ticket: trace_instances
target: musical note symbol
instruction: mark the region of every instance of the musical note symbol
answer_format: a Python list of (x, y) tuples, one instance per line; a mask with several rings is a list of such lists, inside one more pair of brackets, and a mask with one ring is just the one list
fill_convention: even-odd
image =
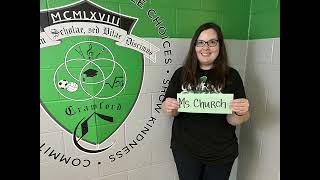
[(87, 54), (90, 60), (92, 59), (93, 52), (91, 51), (92, 49), (92, 45), (90, 42), (89, 47), (88, 51), (87, 49)]

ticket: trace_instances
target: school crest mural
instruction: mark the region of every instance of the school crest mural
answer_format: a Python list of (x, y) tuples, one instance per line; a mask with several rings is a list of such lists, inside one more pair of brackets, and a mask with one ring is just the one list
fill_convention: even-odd
[[(135, 24), (140, 22), (138, 18), (114, 12), (89, 1), (78, 1), (78, 2), (64, 6), (40, 11), (40, 59), (41, 67), (45, 67), (40, 70), (40, 97), (41, 105), (57, 124), (73, 136), (73, 143), (79, 150), (89, 153), (98, 153), (106, 150), (114, 144), (112, 143), (103, 146), (99, 146), (121, 126), (132, 109), (139, 94), (143, 79), (144, 65), (144, 59), (156, 62), (156, 52), (160, 50), (150, 43), (132, 34)], [(91, 147), (96, 144), (96, 148)], [(90, 147), (86, 146), (88, 142)]]

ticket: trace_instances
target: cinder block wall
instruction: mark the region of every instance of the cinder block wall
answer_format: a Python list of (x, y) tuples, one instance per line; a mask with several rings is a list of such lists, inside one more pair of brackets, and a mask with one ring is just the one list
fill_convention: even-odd
[(267, 1), (257, 0), (252, 0), (250, 14), (250, 22), (249, 37), (246, 61), (245, 84), (247, 95), (250, 100), (250, 109), (252, 113), (251, 119), (241, 127), (240, 145), (239, 147), (240, 151), (237, 180), (280, 180), (280, 32), (279, 24), (280, 10), (280, 1), (276, 0)]
[[(40, 121), (41, 125), (40, 134), (40, 146), (45, 143), (40, 154), (41, 180), (48, 180), (55, 179), (105, 180), (178, 180), (177, 174), (169, 146), (170, 142), (172, 120), (159, 110), (158, 106), (165, 90), (167, 80), (171, 77), (175, 69), (182, 65), (190, 40), (196, 27), (204, 22), (213, 21), (221, 25), (224, 32), (231, 65), (239, 71), (245, 83), (247, 94), (250, 99), (252, 111), (269, 106), (277, 110), (277, 106), (274, 107), (272, 102), (277, 102), (278, 91), (276, 87), (266, 84), (269, 89), (267, 92), (270, 99), (264, 104), (254, 102), (257, 88), (262, 92), (263, 86), (250, 86), (251, 78), (257, 76), (251, 72), (257, 67), (249, 66), (250, 62), (261, 62), (261, 66), (266, 65), (267, 60), (261, 60), (260, 48), (269, 58), (271, 53), (275, 54), (272, 62), (277, 64), (277, 52), (279, 55), (279, 39), (279, 33), (272, 29), (277, 29), (276, 23), (270, 23), (272, 31), (262, 31), (266, 28), (260, 28), (259, 24), (261, 20), (259, 16), (269, 19), (271, 17), (278, 18), (277, 14), (273, 16), (265, 15), (265, 11), (257, 14), (256, 21), (253, 9), (254, 3), (249, 0), (201, 0), (197, 1), (191, 0), (146, 0), (142, 9), (136, 5), (139, 0), (94, 0), (93, 2), (101, 6), (120, 13), (139, 18), (132, 34), (143, 38), (160, 48), (156, 64), (146, 59), (145, 60), (142, 86), (137, 101), (125, 122), (109, 139), (106, 143), (116, 140), (120, 142), (108, 149), (108, 153), (94, 154), (86, 154), (76, 148), (71, 140), (73, 136), (62, 128), (40, 107)], [(239, 126), (236, 131), (240, 141), (240, 155), (233, 167), (230, 180), (240, 179), (247, 180), (246, 177), (256, 177), (246, 165), (249, 158), (251, 167), (261, 164), (261, 171), (267, 160), (262, 158), (250, 159), (251, 155), (243, 148), (247, 148), (257, 154), (260, 149), (251, 147), (266, 147), (266, 152), (274, 152), (273, 148), (267, 150), (267, 146), (263, 146), (255, 141), (251, 143), (250, 138), (255, 138), (257, 128), (245, 128), (253, 123), (252, 119), (241, 131), (241, 138)], [(151, 116), (155, 118), (153, 126), (144, 138), (129, 153), (113, 162), (105, 161), (101, 164), (93, 163), (86, 168), (73, 166), (69, 164), (62, 163), (46, 153), (47, 149), (62, 153), (67, 157), (79, 158), (83, 160), (89, 159), (93, 162), (97, 162), (108, 159), (108, 155), (116, 153), (134, 140), (149, 121)], [(162, 22), (162, 26), (166, 27), (167, 38), (161, 39), (154, 22), (149, 19), (146, 13), (146, 9), (154, 9)], [(66, 5), (77, 1), (68, 0), (45, 0), (40, 3), (42, 10)], [(48, 73), (52, 71), (46, 65), (42, 65), (40, 70)], [(265, 141), (278, 141), (278, 136), (274, 136)], [(170, 42), (170, 47), (162, 47), (165, 40)], [(272, 52), (264, 52), (266, 46), (272, 48)], [(260, 2), (257, 2), (260, 8), (267, 7)], [(260, 77), (269, 78), (259, 71)], [(266, 129), (263, 138), (268, 138)], [(267, 46), (261, 45), (268, 41)], [(253, 118), (257, 117), (253, 111)], [(250, 23), (250, 31), (249, 30), (249, 21), (255, 23)], [(63, 99), (56, 94), (58, 99)], [(248, 32), (252, 32), (251, 37)], [(263, 92), (261, 97), (265, 97)], [(261, 80), (257, 79), (253, 82)]]

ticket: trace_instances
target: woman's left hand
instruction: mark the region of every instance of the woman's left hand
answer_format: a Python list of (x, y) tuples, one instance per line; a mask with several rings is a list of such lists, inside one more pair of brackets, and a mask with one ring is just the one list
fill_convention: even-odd
[(230, 102), (230, 107), (232, 110), (233, 111), (239, 115), (243, 115), (247, 113), (249, 109), (249, 103), (248, 99), (242, 98), (238, 98), (240, 99), (235, 99)]

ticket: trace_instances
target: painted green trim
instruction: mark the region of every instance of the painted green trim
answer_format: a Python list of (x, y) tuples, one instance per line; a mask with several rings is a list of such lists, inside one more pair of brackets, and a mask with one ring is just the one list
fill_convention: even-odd
[(258, 39), (271, 38), (280, 37), (280, 18), (279, 20), (280, 12), (278, 11), (268, 11), (266, 12), (254, 14), (251, 15), (251, 22), (249, 35), (249, 39)]
[(261, 1), (259, 0), (252, 0), (251, 11), (250, 16), (250, 23), (249, 38), (250, 40), (254, 39), (258, 39), (271, 38), (280, 37), (280, 0)]
[[(162, 24), (166, 29), (168, 36), (174, 38), (191, 38), (196, 28), (201, 24), (205, 22), (212, 21), (218, 23), (221, 27), (223, 29), (225, 38), (230, 39), (238, 39), (242, 40), (253, 39), (272, 38), (280, 36), (280, 0), (270, 0), (266, 1), (258, 0), (194, 0), (146, 0), (143, 9), (138, 8), (134, 3), (138, 0), (91, 0), (94, 2), (111, 10), (139, 18), (139, 20), (134, 29), (133, 33), (141, 37), (159, 37), (158, 30), (154, 23), (147, 15), (147, 10), (151, 8), (156, 10)], [(65, 5), (76, 2), (78, 0), (40, 0), (40, 8), (43, 9), (51, 8)]]

